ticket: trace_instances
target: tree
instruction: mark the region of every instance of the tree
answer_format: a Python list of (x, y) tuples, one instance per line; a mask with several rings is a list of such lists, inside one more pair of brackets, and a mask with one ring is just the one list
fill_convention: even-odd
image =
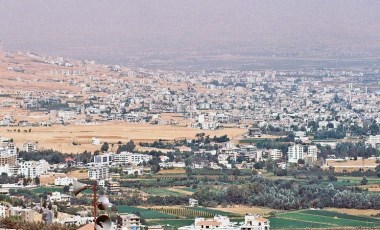
[(153, 157), (152, 159), (148, 161), (148, 163), (151, 167), (151, 171), (154, 173), (156, 173), (160, 171), (160, 167), (159, 162), (160, 164), (160, 158), (156, 157)]
[(69, 193), (70, 191), (70, 186), (66, 185), (63, 187), (63, 192), (65, 193)]
[(235, 176), (240, 176), (241, 173), (239, 169), (238, 168), (234, 168), (232, 174)]
[(298, 159), (298, 163), (297, 161), (298, 164), (303, 164), (301, 165), (305, 164), (305, 160), (303, 159)]
[(38, 176), (34, 178), (34, 182), (38, 187), (40, 184), (40, 178)]
[(28, 184), (27, 178), (23, 178), (23, 186), (29, 185)]
[(328, 180), (331, 181), (337, 181), (338, 180), (337, 177), (331, 174), (329, 175), (328, 176)]
[(369, 127), (369, 132), (370, 130), (371, 135), (378, 135), (380, 132), (380, 128), (378, 124), (377, 124), (375, 120)]
[(102, 146), (101, 147), (101, 151), (103, 152), (107, 152), (109, 150), (109, 146), (108, 142), (104, 142)]
[(134, 142), (132, 140), (130, 141), (125, 145), (121, 145), (119, 146), (117, 151), (118, 153), (126, 151), (129, 152), (133, 152), (136, 146)]
[(187, 178), (191, 178), (193, 173), (193, 171), (191, 167), (186, 167), (186, 172)]
[(361, 183), (361, 185), (367, 185), (368, 183), (368, 181), (366, 177), (363, 177)]

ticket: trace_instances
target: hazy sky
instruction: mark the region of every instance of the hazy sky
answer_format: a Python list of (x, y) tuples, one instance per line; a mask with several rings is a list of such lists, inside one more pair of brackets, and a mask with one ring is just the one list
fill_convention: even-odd
[(223, 49), (235, 51), (242, 47), (249, 47), (263, 50), (284, 47), (297, 47), (305, 50), (317, 46), (333, 46), (360, 47), (367, 49), (374, 45), (380, 45), (380, 0), (343, 0), (339, 1), (329, 0), (279, 0), (275, 1), (265, 0), (260, 1), (248, 0), (94, 0), (0, 0), (0, 38), (5, 49), (12, 50), (20, 49), (48, 53), (55, 55), (68, 55), (85, 57), (87, 53), (93, 55), (117, 55), (127, 56), (178, 52), (187, 53), (196, 52), (211, 53), (218, 49)]

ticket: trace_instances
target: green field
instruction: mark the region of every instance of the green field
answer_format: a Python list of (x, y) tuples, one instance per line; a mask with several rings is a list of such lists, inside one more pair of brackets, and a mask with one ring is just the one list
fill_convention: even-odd
[(146, 192), (152, 195), (159, 196), (185, 196), (185, 194), (178, 192), (173, 191), (163, 188), (147, 188), (142, 190), (142, 191)]
[(63, 193), (63, 188), (61, 187), (40, 187), (38, 188), (32, 190), (32, 191), (39, 194), (46, 192), (47, 193), (55, 192), (59, 192)]
[(326, 228), (333, 227), (332, 225), (307, 222), (303, 221), (295, 220), (284, 219), (282, 218), (276, 217), (274, 218), (269, 218), (270, 222), (270, 225), (271, 229), (283, 229), (302, 228)]
[(138, 213), (142, 217), (146, 219), (175, 219), (176, 217), (176, 216), (153, 210), (146, 209), (129, 206), (122, 205), (117, 207), (118, 208), (118, 212), (123, 213)]
[[(349, 181), (354, 184), (360, 185), (361, 180), (362, 182), (363, 177), (359, 177), (343, 176), (338, 176), (338, 181)], [(366, 177), (368, 181), (368, 184), (379, 184), (380, 182), (380, 178)]]
[(185, 187), (187, 188), (179, 188), (177, 189), (181, 190), (194, 193), (198, 190), (197, 189), (189, 188)]
[(202, 207), (189, 207), (189, 209), (197, 210), (198, 211), (210, 213), (215, 216), (216, 215), (221, 215), (226, 216), (233, 217), (242, 216), (234, 213), (231, 213), (227, 212), (211, 209), (210, 209)]
[[(194, 224), (194, 219), (179, 219), (181, 220), (175, 219), (171, 219), (173, 220), (168, 219), (166, 220), (149, 220), (147, 221), (148, 225), (159, 225), (170, 226), (175, 229), (176, 229), (183, 226), (187, 226), (193, 224)], [(166, 229), (170, 229), (172, 228), (168, 228)]]
[[(329, 228), (356, 227), (376, 227), (380, 226), (380, 219), (368, 217), (351, 215), (328, 211), (322, 210), (303, 210), (301, 211), (296, 211), (281, 213), (269, 218), (271, 229), (292, 229)], [(159, 225), (171, 226), (174, 230), (179, 227), (193, 224), (195, 217), (202, 217), (211, 218), (216, 215), (220, 215), (229, 216), (232, 222), (243, 222), (242, 217), (236, 214), (200, 207), (175, 207), (155, 208), (155, 210), (145, 208), (141, 208), (126, 206), (119, 206), (118, 208), (120, 213), (139, 213), (142, 217), (146, 219), (149, 225)]]
[(256, 143), (264, 141), (271, 141), (276, 139), (272, 138), (274, 139), (266, 138), (247, 138), (239, 140), (239, 143), (250, 143), (248, 144)]
[(314, 228), (353, 227), (375, 227), (380, 226), (380, 219), (343, 214), (339, 213), (320, 210), (305, 210), (301, 211), (298, 211), (279, 214), (275, 217), (270, 218), (271, 227), (274, 229), (289, 228)]
[(355, 220), (367, 222), (379, 223), (380, 226), (380, 219), (368, 217), (362, 216), (357, 216), (345, 214), (328, 211), (320, 210), (306, 210), (302, 212), (304, 213), (311, 214), (321, 216), (326, 216), (331, 217), (331, 216), (339, 218), (348, 218), (352, 220)]
[(159, 212), (169, 214), (169, 215), (173, 215), (179, 218), (193, 219), (194, 218), (199, 217), (212, 218), (216, 215), (222, 215), (232, 217), (240, 216), (232, 213), (225, 212), (211, 209), (196, 207), (165, 207), (159, 208), (161, 207), (156, 207), (152, 210)]

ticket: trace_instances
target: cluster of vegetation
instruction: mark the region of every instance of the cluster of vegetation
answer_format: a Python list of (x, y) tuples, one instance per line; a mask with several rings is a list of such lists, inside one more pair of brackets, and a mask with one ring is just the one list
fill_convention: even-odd
[(84, 164), (91, 162), (91, 152), (86, 151), (82, 153), (78, 154), (72, 154), (62, 153), (58, 151), (52, 150), (39, 150), (32, 153), (33, 154), (24, 151), (20, 151), (19, 154), (19, 158), (21, 158), (26, 161), (38, 161), (43, 159), (47, 161), (50, 164), (56, 164), (64, 162), (66, 158), (70, 158), (74, 160), (76, 162), (81, 162)]
[(187, 218), (194, 219), (192, 218), (201, 217), (212, 218), (216, 215), (225, 215), (231, 217), (235, 215), (233, 213), (229, 213), (203, 208), (179, 207), (171, 208), (166, 208), (160, 207), (162, 208), (152, 208), (152, 210), (173, 215), (176, 217)]
[(65, 225), (55, 224), (45, 224), (41, 222), (30, 222), (22, 221), (20, 217), (10, 216), (12, 217), (8, 217), (2, 218), (0, 220), (0, 228), (5, 229), (18, 229), (39, 230), (76, 230), (77, 228), (78, 227), (63, 226)]
[[(331, 122), (328, 126), (328, 128), (330, 128), (326, 130), (316, 131), (314, 134), (314, 139), (343, 139), (346, 135), (346, 133), (342, 124), (339, 124), (337, 128), (335, 129), (332, 128), (334, 127)], [(329, 126), (331, 124), (332, 127)]]
[(352, 158), (357, 159), (355, 158), (360, 157), (367, 158), (373, 156), (378, 156), (380, 155), (380, 151), (370, 146), (366, 146), (364, 142), (355, 143), (347, 142), (341, 142), (343, 143), (338, 143), (334, 149), (330, 146), (322, 146), (318, 144), (317, 145), (317, 146), (320, 150), (319, 157), (327, 158), (328, 155), (334, 155), (339, 158), (351, 157)]
[(212, 206), (234, 204), (243, 204), (248, 205), (263, 206), (272, 208), (288, 210), (293, 209), (317, 208), (330, 207), (347, 208), (370, 209), (380, 209), (380, 194), (363, 192), (353, 189), (349, 190), (345, 189), (341, 190), (337, 189), (331, 184), (327, 185), (319, 184), (303, 184), (292, 180), (288, 181), (284, 180), (276, 180), (274, 181), (258, 177), (254, 177), (249, 184), (245, 184), (240, 186), (233, 185), (224, 190), (216, 191), (205, 189), (198, 191), (192, 196), (199, 201), (202, 206)]
[(354, 124), (349, 127), (349, 131), (354, 135), (357, 136), (368, 135), (368, 134), (372, 135), (376, 135), (380, 134), (380, 126), (374, 121), (369, 125), (365, 124), (363, 127), (359, 126), (356, 124)]
[(145, 142), (140, 142), (139, 145), (143, 147), (150, 147), (166, 149), (170, 149), (177, 150), (179, 146), (184, 146), (189, 147), (194, 151), (200, 150), (199, 149), (201, 144), (203, 149), (211, 150), (220, 148), (218, 147), (220, 146), (216, 144), (218, 143), (224, 143), (229, 141), (230, 140), (228, 136), (227, 135), (210, 137), (209, 135), (205, 135), (205, 133), (198, 133), (197, 135), (196, 133), (196, 138), (190, 141), (186, 140), (187, 139), (181, 140), (175, 140), (174, 142), (170, 142), (163, 140), (154, 141), (153, 143)]

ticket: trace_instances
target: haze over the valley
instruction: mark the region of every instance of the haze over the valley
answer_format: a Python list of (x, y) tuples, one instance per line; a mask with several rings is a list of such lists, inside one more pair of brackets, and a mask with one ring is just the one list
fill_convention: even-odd
[(127, 0), (101, 1), (80, 0), (60, 1), (54, 0), (10, 1), (0, 0), (0, 38), (3, 44), (3, 49), (13, 51), (17, 50), (28, 51), (66, 57), (94, 59), (101, 62), (140, 66), (177, 67), (237, 67), (266, 66), (287, 67), (297, 65), (315, 66), (332, 65), (375, 65), (380, 63), (380, 1), (328, 1), (315, 0), (311, 1), (298, 0), (284, 1), (235, 1), (201, 0), (196, 1), (162, 0), (158, 1), (150, 0), (131, 1)]

